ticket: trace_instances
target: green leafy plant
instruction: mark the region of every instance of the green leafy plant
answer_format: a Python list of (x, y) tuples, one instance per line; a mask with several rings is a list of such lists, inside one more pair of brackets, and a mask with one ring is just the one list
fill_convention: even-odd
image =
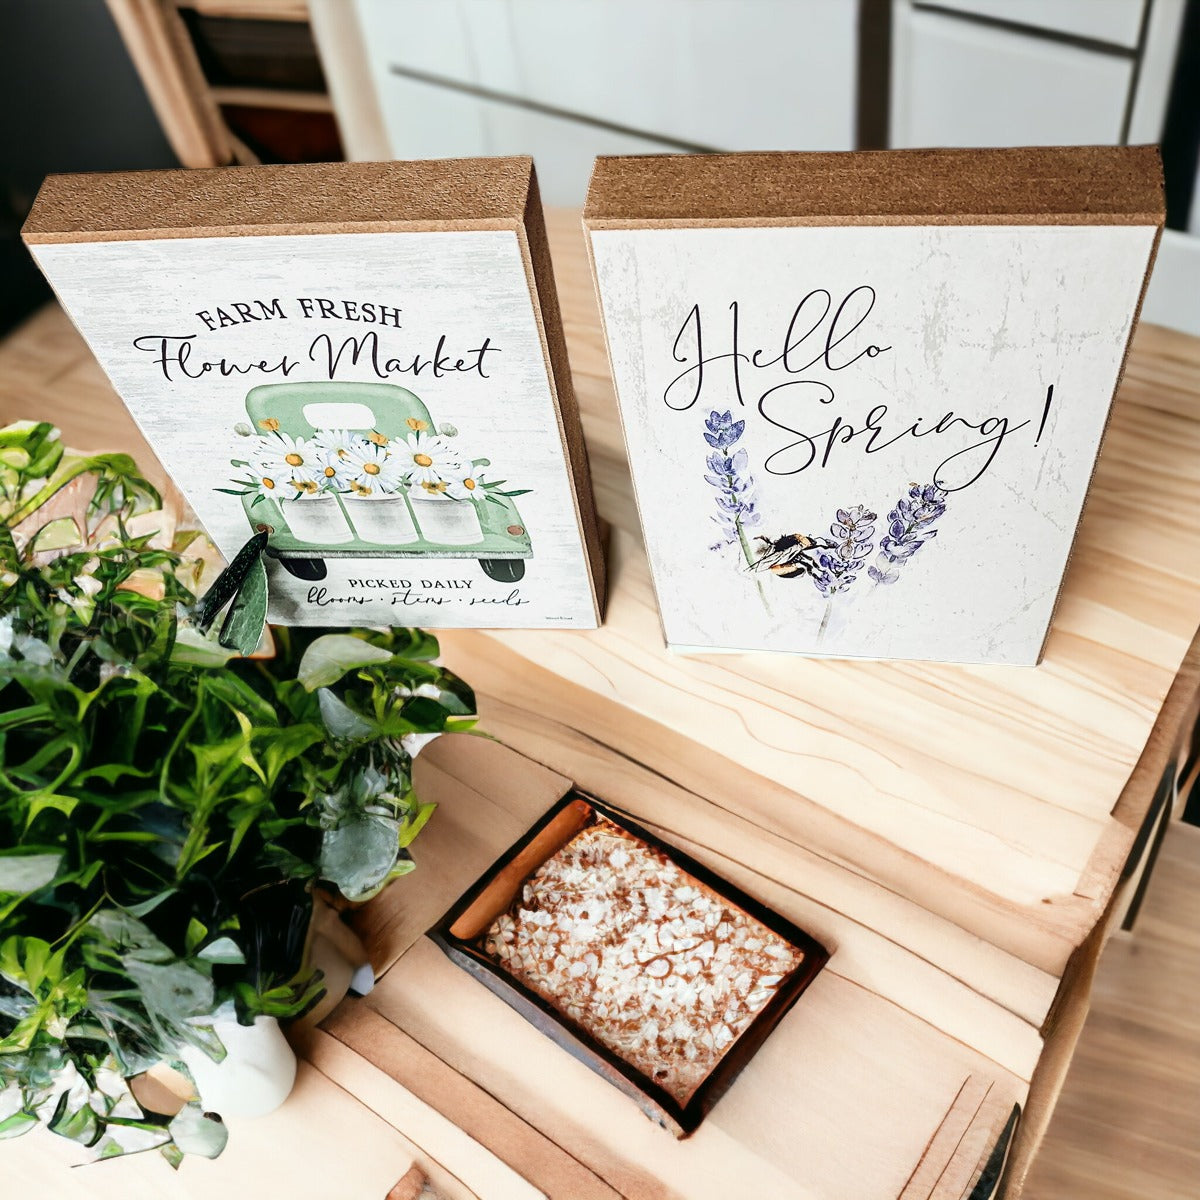
[[(157, 1147), (175, 1165), (184, 1152), (214, 1155), (224, 1146), (224, 1126), (194, 1102), (171, 1120), (142, 1110), (127, 1080), (160, 1060), (177, 1065), (182, 1045), (222, 1057), (213, 1014), (232, 1008), (245, 1024), (262, 1014), (288, 1020), (308, 1010), (323, 992), (320, 976), (304, 959), (314, 888), (328, 888), (350, 901), (363, 901), (414, 866), (408, 848), (433, 811), (414, 796), (410, 771), (414, 738), (472, 726), (475, 699), (465, 683), (437, 664), (437, 641), (418, 630), (319, 632), (276, 628), (270, 657), (237, 657), (206, 629), (244, 587), (216, 581), (217, 600), (198, 603), (193, 589), (213, 568), (197, 534), (171, 535), (157, 494), (125, 455), (71, 456), (48, 425), (0, 429), (0, 926), (0, 1137), (17, 1135), (39, 1122), (106, 1155)], [(237, 641), (252, 648), (262, 635), (261, 616), (244, 621)]]

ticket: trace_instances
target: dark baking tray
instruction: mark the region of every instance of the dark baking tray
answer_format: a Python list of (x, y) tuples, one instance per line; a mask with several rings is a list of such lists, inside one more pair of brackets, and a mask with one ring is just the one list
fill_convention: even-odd
[[(807, 933), (617, 811), (578, 790), (571, 791), (478, 879), (428, 934), (445, 954), (552, 1040), (634, 1100), (647, 1115), (682, 1138), (694, 1131), (828, 960), (829, 952)], [(495, 918), (508, 909), (527, 877), (594, 820), (596, 814), (604, 817), (649, 846), (661, 852), (695, 880), (767, 927), (805, 955), (801, 964), (781, 980), (774, 994), (685, 1104), (598, 1041), (589, 1031), (560, 1013), (553, 1005), (515, 978), (476, 944)]]

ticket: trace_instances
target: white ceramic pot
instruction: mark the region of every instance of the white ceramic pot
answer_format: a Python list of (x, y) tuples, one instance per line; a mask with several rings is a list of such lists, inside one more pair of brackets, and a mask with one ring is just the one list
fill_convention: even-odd
[(380, 494), (367, 497), (346, 496), (346, 508), (359, 540), (393, 546), (411, 543), (418, 539), (418, 534), (406, 497), (402, 494)]
[(293, 536), (298, 540), (317, 545), (338, 545), (352, 540), (353, 534), (337, 497), (328, 493), (311, 496), (302, 496), (286, 501), (282, 506), (283, 515)]
[(212, 1026), (227, 1052), (222, 1062), (215, 1062), (202, 1051), (192, 1046), (182, 1046), (180, 1053), (194, 1080), (203, 1108), (226, 1117), (255, 1117), (267, 1115), (281, 1106), (292, 1090), (297, 1072), (297, 1061), (275, 1018), (260, 1015), (252, 1026), (242, 1026), (234, 1018), (218, 1018)]
[(456, 500), (442, 495), (433, 495), (415, 488), (412, 494), (414, 513), (424, 540), (437, 544), (460, 545), (473, 545), (483, 541), (483, 533), (475, 503), (470, 500)]

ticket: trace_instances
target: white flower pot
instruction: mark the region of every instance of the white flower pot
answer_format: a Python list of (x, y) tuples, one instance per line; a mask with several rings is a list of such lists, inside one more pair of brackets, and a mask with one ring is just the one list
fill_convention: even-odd
[(416, 541), (419, 536), (404, 494), (380, 494), (367, 497), (345, 496), (346, 508), (359, 539), (383, 545), (402, 545)]
[(469, 500), (457, 500), (443, 496), (435, 496), (415, 488), (412, 494), (414, 513), (424, 539), (433, 543), (453, 545), (473, 545), (483, 541), (483, 533), (475, 503)]
[(298, 540), (318, 545), (336, 545), (352, 540), (353, 534), (336, 496), (328, 493), (314, 496), (302, 496), (284, 502), (281, 507), (284, 517), (293, 536)]
[(267, 1115), (281, 1106), (292, 1090), (297, 1072), (297, 1060), (274, 1017), (258, 1016), (253, 1026), (242, 1026), (233, 1018), (219, 1018), (212, 1025), (226, 1050), (226, 1057), (218, 1064), (194, 1046), (183, 1046), (179, 1052), (194, 1080), (203, 1107), (224, 1117), (255, 1117)]

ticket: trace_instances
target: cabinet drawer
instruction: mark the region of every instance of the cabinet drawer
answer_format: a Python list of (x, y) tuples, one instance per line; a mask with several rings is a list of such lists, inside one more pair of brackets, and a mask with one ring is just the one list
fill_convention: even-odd
[(891, 138), (896, 147), (1090, 144), (1119, 143), (1133, 74), (1132, 61), (1123, 57), (898, 6), (895, 30)]
[(988, 17), (1023, 25), (1100, 41), (1134, 50), (1137, 46), (1145, 4), (1143, 0), (932, 0), (934, 6), (968, 14)]
[(377, 79), (397, 71), (428, 76), (614, 125), (680, 145), (722, 149), (849, 149), (853, 146), (858, 0), (655, 0), (610, 0), (566, 4), (553, 0), (355, 0)]
[(543, 202), (556, 205), (582, 205), (595, 155), (603, 154), (641, 154), (669, 152), (671, 146), (485, 98), (449, 87), (421, 82), (403, 76), (388, 75), (379, 79), (379, 95), (391, 156), (398, 158), (437, 158), (524, 154), (534, 155)]

